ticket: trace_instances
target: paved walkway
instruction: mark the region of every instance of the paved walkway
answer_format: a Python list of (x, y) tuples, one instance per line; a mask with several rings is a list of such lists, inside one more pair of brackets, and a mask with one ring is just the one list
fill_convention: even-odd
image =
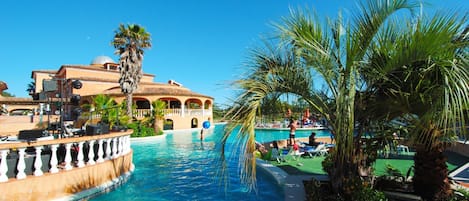
[(285, 180), (284, 189), (285, 197), (285, 201), (299, 201), (306, 200), (305, 190), (304, 188), (303, 181), (306, 180), (311, 180), (313, 177), (318, 180), (323, 181), (328, 180), (328, 179), (327, 175), (288, 175)]
[(310, 175), (288, 175), (285, 181), (284, 188), (285, 197), (285, 201), (299, 201), (306, 200), (305, 193), (304, 185), (303, 184), (303, 180), (309, 180), (313, 177)]
[(285, 196), (285, 201), (302, 201), (306, 200), (305, 191), (303, 183), (304, 180), (311, 180), (313, 177), (321, 181), (328, 180), (327, 175), (290, 175), (278, 167), (268, 163), (258, 158), (256, 162), (258, 167), (262, 168), (270, 173), (274, 178), (279, 185), (283, 185)]

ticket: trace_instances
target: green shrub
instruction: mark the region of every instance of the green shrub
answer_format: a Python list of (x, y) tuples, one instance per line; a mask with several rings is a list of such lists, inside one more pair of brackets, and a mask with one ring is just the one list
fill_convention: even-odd
[(388, 200), (383, 192), (378, 191), (369, 187), (362, 187), (362, 188), (354, 193), (353, 193), (352, 197), (354, 201), (383, 201)]
[[(139, 121), (137, 121), (127, 125), (129, 129), (133, 129), (133, 134), (132, 132), (131, 137), (142, 137), (155, 136), (156, 134), (153, 128), (149, 127), (146, 126)], [(162, 134), (162, 131), (161, 132)]]
[(334, 158), (335, 152), (333, 151), (327, 155), (322, 162), (322, 167), (323, 171), (327, 173), (329, 176), (333, 170), (334, 164)]

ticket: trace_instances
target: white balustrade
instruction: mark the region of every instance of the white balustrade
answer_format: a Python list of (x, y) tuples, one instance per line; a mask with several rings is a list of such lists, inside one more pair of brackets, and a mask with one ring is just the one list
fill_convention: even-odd
[(65, 154), (65, 161), (64, 159), (65, 164), (64, 169), (67, 170), (71, 170), (73, 168), (71, 164), (72, 159), (71, 155), (71, 151), (72, 143), (69, 143), (65, 144), (66, 153)]
[(5, 149), (0, 151), (1, 156), (0, 169), (0, 182), (4, 182), (8, 181), (8, 177), (7, 174), (8, 170), (7, 161), (7, 157), (9, 150)]
[(26, 175), (24, 171), (26, 167), (25, 162), (25, 152), (26, 148), (18, 148), (18, 155), (19, 157), (17, 167), (18, 172), (16, 176), (17, 179), (25, 179), (26, 177)]
[(85, 166), (84, 159), (83, 151), (83, 147), (84, 141), (80, 141), (82, 142), (78, 142), (78, 148), (77, 152), (78, 150), (77, 159), (77, 167), (79, 167), (80, 168)]
[(117, 157), (117, 138), (113, 138), (112, 140), (113, 144), (112, 149), (112, 154), (111, 158), (113, 159)]
[(88, 161), (87, 164), (89, 165), (93, 165), (95, 164), (94, 157), (94, 146), (95, 140), (90, 140), (89, 143)]
[(51, 150), (52, 154), (51, 155), (51, 159), (50, 163), (51, 167), (49, 171), (51, 173), (58, 173), (59, 171), (59, 169), (57, 167), (58, 162), (57, 155), (57, 150), (59, 146), (58, 144), (54, 144), (52, 145), (51, 146)]
[(122, 137), (118, 137), (118, 156), (122, 156), (123, 154), (123, 137), (121, 136)]
[(130, 152), (130, 136), (124, 136), (124, 154), (126, 154)]
[(41, 154), (43, 146), (37, 146), (35, 147), (36, 155), (34, 166), (35, 168), (34, 175), (37, 176), (41, 176), (43, 175), (42, 166), (42, 159)]
[(103, 153), (104, 155), (103, 148), (103, 139), (99, 139), (98, 142), (98, 150), (97, 154), (98, 154), (97, 162), (100, 163), (104, 162)]
[(151, 109), (136, 109), (134, 112), (135, 115), (134, 116), (139, 119), (142, 118), (144, 118), (146, 115), (151, 114)]
[[(38, 177), (44, 175), (43, 168), (43, 158), (47, 158), (44, 152), (47, 154), (46, 150), (50, 149), (50, 160), (46, 164), (50, 165), (49, 173), (53, 174), (58, 172), (72, 170), (75, 164), (79, 168), (100, 163), (123, 156), (131, 151), (130, 136), (130, 132), (123, 135), (112, 134), (108, 137), (101, 135), (98, 137), (87, 137), (83, 139), (79, 138), (66, 138), (55, 140), (51, 140), (49, 144), (47, 141), (32, 142), (38, 144), (32, 145), (22, 142), (18, 142), (18, 146), (13, 147), (11, 143), (6, 146), (2, 146), (0, 150), (0, 182), (9, 182), (8, 173), (8, 158), (10, 153), (10, 149), (16, 149), (18, 157), (17, 163), (15, 169), (17, 170), (16, 179), (26, 179), (27, 177), (26, 172), (28, 172), (33, 171), (33, 175)], [(34, 147), (34, 155), (29, 155), (26, 153), (27, 147)], [(72, 148), (77, 148), (77, 157), (75, 161), (72, 161), (72, 151), (76, 150)], [(26, 160), (34, 160), (33, 165), (35, 167), (26, 167)], [(85, 153), (84, 148), (83, 149), (85, 143), (89, 144), (89, 152)], [(60, 162), (63, 160), (63, 170), (59, 169), (59, 157), (61, 157)], [(62, 144), (65, 149), (65, 153), (57, 151)], [(85, 164), (85, 155), (88, 154), (88, 160)], [(96, 153), (94, 147), (96, 143), (98, 148)], [(134, 170), (134, 166), (132, 163), (130, 169)], [(98, 160), (94, 160), (96, 154)], [(75, 143), (77, 147), (72, 147)], [(26, 168), (31, 168), (26, 171)]]
[(126, 145), (127, 148), (127, 152), (125, 153), (129, 153), (131, 150), (131, 140), (130, 142), (131, 137), (130, 136), (126, 136), (127, 141), (126, 139), (127, 144), (126, 142), (127, 146)]
[(111, 144), (112, 138), (108, 138), (106, 141), (107, 144), (106, 149), (106, 159), (110, 160), (111, 158)]

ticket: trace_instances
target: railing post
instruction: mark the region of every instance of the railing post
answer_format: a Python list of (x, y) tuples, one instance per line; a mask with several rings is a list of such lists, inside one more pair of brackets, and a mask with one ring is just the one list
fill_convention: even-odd
[(107, 138), (109, 139), (106, 139), (107, 146), (106, 147), (106, 159), (110, 160), (111, 158), (111, 142), (112, 138)]
[(35, 168), (34, 174), (35, 176), (39, 176), (43, 175), (43, 172), (41, 168), (42, 168), (42, 159), (41, 154), (43, 146), (37, 146), (35, 147), (36, 155), (34, 166)]
[(113, 144), (112, 150), (112, 154), (111, 158), (113, 159), (117, 157), (117, 139), (115, 136), (112, 140)]
[(58, 168), (57, 167), (58, 162), (57, 155), (57, 150), (59, 145), (57, 144), (52, 144), (51, 147), (51, 151), (52, 153), (50, 163), (51, 167), (49, 171), (51, 173), (55, 173), (59, 172)]
[(87, 162), (88, 165), (93, 165), (95, 164), (94, 157), (94, 146), (95, 140), (90, 140), (89, 143), (88, 161)]
[(130, 152), (130, 136), (126, 135), (128, 136), (124, 136), (124, 154), (126, 154)]
[(0, 169), (0, 182), (7, 182), (8, 180), (7, 172), (8, 172), (7, 160), (7, 156), (9, 151), (8, 149), (4, 150), (1, 150), (0, 152), (1, 156)]
[(71, 164), (72, 159), (71, 154), (71, 149), (72, 143), (68, 143), (65, 145), (66, 151), (65, 158), (64, 163), (65, 161), (65, 170), (71, 170), (73, 168)]
[(126, 136), (127, 138), (126, 142), (127, 140), (127, 152), (128, 154), (131, 150), (131, 140), (130, 142), (131, 136), (129, 135)]
[(78, 141), (78, 146), (77, 163), (77, 167), (79, 167), (80, 168), (85, 166), (84, 160), (83, 149), (83, 145), (84, 141), (80, 141), (79, 143)]
[(122, 156), (123, 154), (123, 138), (121, 135), (119, 138), (118, 136), (119, 143), (117, 144), (119, 144), (118, 148), (118, 152), (119, 156)]
[(103, 139), (99, 139), (98, 142), (98, 153), (97, 153), (98, 155), (97, 162), (100, 163), (104, 161), (103, 156), (104, 152), (103, 151)]
[(26, 177), (26, 175), (24, 171), (26, 166), (25, 163), (25, 152), (26, 148), (18, 148), (18, 153), (19, 157), (17, 167), (18, 172), (16, 176), (17, 179), (25, 179)]

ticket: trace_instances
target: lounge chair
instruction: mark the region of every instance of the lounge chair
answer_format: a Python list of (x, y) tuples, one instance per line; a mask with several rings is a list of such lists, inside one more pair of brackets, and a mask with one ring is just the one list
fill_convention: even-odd
[(315, 156), (323, 156), (328, 154), (328, 147), (327, 149), (326, 144), (319, 144), (316, 148), (312, 149), (305, 150), (305, 154), (306, 152), (311, 158)]
[(282, 157), (283, 157), (285, 161), (289, 161), (290, 159), (294, 159), (293, 154), (294, 151), (293, 148), (283, 148), (285, 149), (281, 149), (281, 153), (280, 153)]
[(410, 151), (409, 153), (409, 147), (405, 145), (397, 145), (397, 147), (396, 147), (398, 155), (409, 155)]
[(305, 154), (305, 153), (304, 151), (300, 151), (300, 149), (298, 150), (293, 150), (290, 154), (294, 160), (298, 161), (301, 157), (301, 156)]
[(284, 155), (281, 154), (278, 149), (274, 148), (271, 151), (271, 160), (275, 160), (279, 163), (282, 163), (280, 162), (285, 161), (285, 159)]

